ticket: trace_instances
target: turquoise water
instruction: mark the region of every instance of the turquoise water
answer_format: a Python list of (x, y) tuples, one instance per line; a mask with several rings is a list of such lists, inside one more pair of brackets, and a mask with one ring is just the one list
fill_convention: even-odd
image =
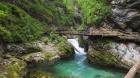
[(84, 49), (80, 47), (79, 46), (78, 40), (76, 39), (69, 39), (68, 41), (74, 46), (76, 50), (75, 51), (75, 57), (71, 59), (67, 60), (62, 60), (60, 61), (56, 64), (52, 66), (48, 66), (44, 65), (40, 66), (39, 67), (38, 69), (47, 73), (51, 73), (57, 76), (58, 77), (68, 77), (72, 76), (71, 78), (73, 78), (74, 75), (74, 77), (79, 78), (123, 78), (125, 73), (122, 72), (124, 71), (120, 71), (119, 69), (119, 71), (115, 69), (110, 67), (111, 68), (106, 68), (98, 67), (95, 65), (91, 65), (87, 62), (86, 57), (86, 52), (84, 52)]
[(76, 55), (74, 59), (60, 61), (59, 63), (52, 66), (46, 66), (45, 68), (45, 65), (41, 66), (42, 68), (39, 69), (48, 73), (51, 73), (57, 76), (58, 77), (64, 77), (73, 76), (77, 78), (123, 78), (124, 74), (122, 71), (118, 71), (118, 70), (112, 68), (112, 69), (98, 67), (93, 65), (88, 64), (87, 59), (86, 61), (86, 56), (80, 55)]

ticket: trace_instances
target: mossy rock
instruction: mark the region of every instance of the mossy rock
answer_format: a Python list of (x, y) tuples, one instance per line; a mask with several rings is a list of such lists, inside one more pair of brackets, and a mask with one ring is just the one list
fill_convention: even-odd
[(97, 65), (105, 66), (109, 67), (108, 66), (114, 67), (121, 68), (125, 69), (130, 67), (129, 66), (125, 64), (110, 52), (109, 51), (105, 51), (101, 50), (103, 51), (98, 51), (94, 49), (91, 50), (91, 48), (88, 53), (88, 58), (89, 62), (90, 62)]
[(97, 40), (93, 41), (90, 42), (94, 42), (90, 44), (92, 44), (92, 47), (89, 48), (88, 55), (88, 59), (91, 63), (103, 66), (110, 66), (119, 68), (123, 68), (126, 69), (130, 67), (131, 66), (126, 65), (125, 63), (121, 61), (122, 60), (118, 58), (117, 55), (114, 54), (111, 50), (112, 46), (111, 48), (112, 44), (111, 43), (113, 42), (109, 41), (105, 41), (101, 40), (103, 41)]
[(24, 75), (25, 77), (26, 71), (26, 63), (22, 60), (20, 60), (16, 58), (11, 58), (9, 59), (3, 59), (0, 64), (1, 64), (1, 67), (0, 68), (3, 70), (0, 70), (0, 78), (23, 78)]
[(56, 48), (57, 48), (59, 52), (57, 53), (59, 54), (61, 58), (67, 58), (73, 56), (75, 52), (74, 53), (74, 49), (73, 46), (69, 43), (68, 43), (67, 39), (63, 36), (58, 35), (58, 34), (57, 34), (54, 33), (50, 34), (50, 38), (49, 36), (50, 42), (54, 43)]
[(102, 51), (102, 52), (94, 50), (95, 49), (90, 50), (93, 51), (88, 53), (88, 58), (93, 62), (97, 64), (103, 65), (101, 64), (108, 65), (112, 65), (116, 64), (116, 60), (113, 55), (109, 52)]
[(65, 58), (70, 57), (74, 55), (74, 48), (71, 46), (73, 45), (71, 45), (67, 42), (61, 42), (60, 44), (59, 42), (58, 51), (59, 49), (59, 54), (61, 58)]
[[(51, 34), (50, 32), (50, 35), (46, 37), (47, 36), (42, 37), (41, 41), (47, 45), (51, 44), (50, 43), (54, 45), (52, 46), (56, 48), (53, 48), (57, 51), (56, 52), (52, 52), (52, 53), (56, 53), (57, 54), (62, 58), (67, 58), (73, 56), (75, 52), (74, 53), (74, 49), (72, 45), (68, 43), (67, 39), (64, 37), (60, 35), (56, 34), (52, 32)], [(51, 56), (51, 52), (49, 52), (49, 55), (47, 54), (47, 57), (51, 57), (49, 56), (50, 54)]]
[(40, 63), (53, 64), (61, 58), (57, 55), (53, 53), (49, 52), (35, 52), (37, 53), (33, 53), (27, 54), (21, 57), (24, 59), (29, 62), (36, 64)]

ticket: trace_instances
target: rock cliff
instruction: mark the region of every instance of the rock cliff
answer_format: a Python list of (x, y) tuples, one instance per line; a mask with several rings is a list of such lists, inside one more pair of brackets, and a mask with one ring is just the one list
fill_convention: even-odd
[(121, 28), (127, 31), (135, 31), (140, 32), (140, 0), (112, 0), (111, 5), (112, 5), (112, 9), (113, 17), (112, 16), (114, 23), (115, 21), (116, 25), (115, 27)]

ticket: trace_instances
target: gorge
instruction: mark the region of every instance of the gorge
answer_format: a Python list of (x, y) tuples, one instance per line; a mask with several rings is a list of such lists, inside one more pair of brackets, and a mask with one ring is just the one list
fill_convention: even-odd
[[(139, 62), (140, 56), (140, 0), (0, 0), (0, 78), (123, 78), (129, 70), (133, 65)], [(140, 70), (138, 70), (135, 78), (140, 78)]]

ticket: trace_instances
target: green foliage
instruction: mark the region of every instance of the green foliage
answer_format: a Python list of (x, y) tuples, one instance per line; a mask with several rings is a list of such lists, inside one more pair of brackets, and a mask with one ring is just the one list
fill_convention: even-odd
[(103, 21), (107, 18), (106, 17), (110, 16), (111, 12), (111, 7), (110, 7), (108, 3), (107, 5), (107, 0), (77, 0), (77, 2), (81, 10), (81, 12), (83, 15), (84, 19), (84, 23), (88, 25), (98, 25)]
[(42, 37), (41, 40), (43, 42), (47, 45), (49, 42), (49, 38), (47, 37)]
[(71, 12), (69, 12), (71, 11), (67, 9), (66, 4), (63, 3), (66, 3), (62, 0), (3, 0), (1, 1), (8, 2), (14, 4), (23, 9), (29, 14), (33, 17), (41, 21), (41, 22), (45, 22), (47, 24), (63, 25), (65, 25), (74, 24), (72, 23), (73, 21), (73, 16)]
[(6, 17), (0, 17), (0, 35), (3, 37), (1, 38), (5, 40), (3, 41), (10, 42), (8, 41), (13, 42), (20, 42), (31, 41), (37, 39), (43, 31), (42, 28), (42, 24), (38, 21), (29, 16), (27, 13), (14, 5), (7, 3), (0, 3), (0, 11), (8, 14), (4, 14), (0, 13), (4, 16)]
[[(76, 25), (76, 21), (75, 17), (77, 12), (77, 9), (78, 7), (81, 12), (81, 13), (83, 16), (83, 22), (79, 30), (83, 30), (86, 29), (86, 26), (98, 25), (108, 17), (111, 13), (110, 11), (111, 11), (110, 7), (106, 0), (64, 0), (1, 0), (0, 3), (0, 35), (4, 41), (15, 42), (20, 42), (31, 41), (36, 39), (40, 37), (41, 33), (43, 32), (42, 25), (43, 24), (48, 24), (44, 26), (46, 26), (46, 30), (48, 28), (49, 30), (49, 25), (52, 24), (56, 26), (72, 26)], [(5, 35), (6, 37), (3, 36)]]
[[(64, 24), (64, 25), (74, 25), (74, 21), (76, 21), (74, 20), (75, 5), (74, 5), (74, 1), (73, 0), (63, 0), (63, 3), (65, 6), (66, 7), (66, 11), (65, 12), (63, 12), (63, 14), (61, 14), (61, 19), (63, 19), (61, 20), (62, 24)], [(62, 13), (62, 12), (61, 13)]]
[(7, 15), (7, 13), (2, 10), (0, 10), (0, 18), (8, 16)]
[(3, 27), (1, 25), (0, 28), (0, 35), (3, 41), (4, 40), (10, 40), (11, 38), (11, 33)]
[(74, 4), (75, 1), (73, 0), (63, 0), (63, 2), (66, 6), (69, 11), (70, 9), (70, 12), (74, 12), (75, 7)]

